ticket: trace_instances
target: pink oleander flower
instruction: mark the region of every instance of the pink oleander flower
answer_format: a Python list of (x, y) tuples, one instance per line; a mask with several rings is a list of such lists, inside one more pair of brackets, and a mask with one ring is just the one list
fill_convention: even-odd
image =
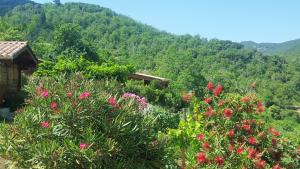
[(68, 92), (66, 95), (68, 96), (66, 97), (72, 97), (73, 96), (72, 92)]
[(83, 92), (79, 97), (79, 100), (82, 100), (88, 98), (91, 94), (88, 92), (87, 91)]
[(111, 96), (112, 97), (109, 97), (107, 101), (112, 107), (116, 107), (117, 106), (117, 102), (116, 98)]
[(80, 143), (79, 147), (80, 147), (81, 150), (87, 149), (89, 145), (85, 143)]
[(58, 105), (58, 103), (54, 101), (53, 103), (52, 101), (50, 105), (51, 109), (57, 109)]
[(40, 123), (41, 127), (45, 128), (49, 128), (50, 126), (50, 122), (46, 121), (44, 121)]
[(42, 97), (47, 98), (49, 96), (49, 92), (47, 90), (43, 90), (41, 94)]
[(139, 105), (139, 109), (142, 110), (146, 109), (148, 106), (148, 104), (145, 98), (141, 98), (141, 97), (135, 94), (131, 93), (124, 93), (122, 97), (124, 99), (132, 99), (136, 101)]

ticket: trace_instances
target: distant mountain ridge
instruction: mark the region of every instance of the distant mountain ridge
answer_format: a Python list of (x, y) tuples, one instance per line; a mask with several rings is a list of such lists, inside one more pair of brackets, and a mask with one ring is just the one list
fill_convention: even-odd
[(2, 16), (6, 14), (6, 12), (7, 12), (15, 7), (15, 6), (24, 4), (29, 3), (34, 3), (33, 1), (29, 0), (0, 0), (0, 16)]
[(254, 49), (255, 49), (265, 54), (269, 54), (274, 55), (272, 54), (279, 55), (283, 55), (293, 57), (297, 56), (300, 57), (300, 39), (295, 39), (297, 40), (293, 40), (280, 43), (258, 43), (251, 41), (245, 41), (241, 42), (242, 46), (243, 44), (245, 48)]

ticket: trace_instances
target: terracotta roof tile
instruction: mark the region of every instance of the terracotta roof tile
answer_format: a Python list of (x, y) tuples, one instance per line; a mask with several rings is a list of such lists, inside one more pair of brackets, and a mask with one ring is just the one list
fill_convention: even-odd
[(19, 53), (21, 51), (26, 47), (27, 47), (27, 42), (11, 41), (0, 41), (0, 60), (10, 60), (14, 59), (15, 55)]

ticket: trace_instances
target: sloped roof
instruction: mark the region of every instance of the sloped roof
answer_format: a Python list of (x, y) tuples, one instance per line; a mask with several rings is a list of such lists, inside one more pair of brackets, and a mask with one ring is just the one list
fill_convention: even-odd
[(26, 48), (27, 48), (27, 42), (10, 41), (0, 41), (0, 60), (12, 60), (20, 53)]
[(12, 62), (14, 63), (26, 65), (30, 67), (36, 65), (37, 65), (38, 61), (31, 49), (26, 41), (0, 41), (0, 61), (7, 62)]

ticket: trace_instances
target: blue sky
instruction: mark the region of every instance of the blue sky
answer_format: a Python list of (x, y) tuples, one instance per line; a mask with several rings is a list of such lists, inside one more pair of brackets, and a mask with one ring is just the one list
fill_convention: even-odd
[[(205, 38), (216, 38), (226, 40), (230, 40), (238, 42), (248, 40), (259, 42), (281, 42), (300, 38), (300, 0), (61, 0), (61, 2), (80, 2), (96, 4), (105, 7), (110, 8), (118, 13), (128, 16), (136, 20), (162, 30), (176, 34), (186, 34), (199, 35)], [(41, 3), (52, 1), (50, 0), (34, 0)]]

